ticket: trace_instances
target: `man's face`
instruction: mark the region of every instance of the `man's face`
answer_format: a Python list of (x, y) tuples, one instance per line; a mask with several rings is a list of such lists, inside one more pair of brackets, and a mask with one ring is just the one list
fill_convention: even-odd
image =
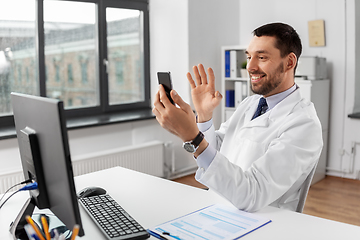
[(263, 36), (260, 37), (254, 36), (249, 45), (246, 52), (248, 60), (247, 69), (249, 73), (251, 82), (251, 88), (254, 93), (262, 95), (266, 97), (279, 93), (288, 89), (288, 85), (285, 79), (285, 71), (286, 57), (282, 58), (281, 59), (280, 50), (275, 47), (276, 39), (275, 37)]

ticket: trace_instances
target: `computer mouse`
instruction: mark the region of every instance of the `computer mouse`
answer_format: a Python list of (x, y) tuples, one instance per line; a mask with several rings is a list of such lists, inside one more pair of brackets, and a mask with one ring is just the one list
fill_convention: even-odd
[(79, 199), (80, 198), (95, 196), (106, 194), (106, 190), (100, 187), (88, 187), (83, 189), (77, 194)]

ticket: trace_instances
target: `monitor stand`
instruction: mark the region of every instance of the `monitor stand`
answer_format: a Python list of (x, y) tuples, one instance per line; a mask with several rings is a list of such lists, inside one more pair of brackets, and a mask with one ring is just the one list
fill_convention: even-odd
[(13, 236), (14, 240), (23, 239), (27, 240), (28, 238), (26, 233), (24, 227), (27, 223), (25, 216), (32, 216), (35, 206), (35, 201), (31, 196), (25, 203), (15, 220), (10, 224), (10, 228), (9, 230)]

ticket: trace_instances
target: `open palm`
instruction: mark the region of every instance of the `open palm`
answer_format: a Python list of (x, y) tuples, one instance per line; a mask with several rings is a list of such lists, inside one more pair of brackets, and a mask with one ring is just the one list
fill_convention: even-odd
[(187, 75), (191, 88), (191, 92), (193, 103), (197, 112), (198, 116), (198, 122), (204, 122), (209, 120), (212, 118), (212, 114), (214, 110), (219, 104), (222, 98), (221, 94), (217, 91), (215, 91), (215, 76), (213, 70), (210, 68), (208, 68), (209, 79), (208, 79), (204, 68), (202, 64), (197, 65), (199, 66), (194, 66), (193, 70), (195, 78), (195, 82), (192, 78), (191, 74), (189, 72)]

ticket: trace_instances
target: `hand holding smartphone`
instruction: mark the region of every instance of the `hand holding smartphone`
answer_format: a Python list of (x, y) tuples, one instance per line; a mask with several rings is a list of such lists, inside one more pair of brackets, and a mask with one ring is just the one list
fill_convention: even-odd
[(170, 101), (174, 106), (175, 104), (173, 100), (170, 95), (170, 91), (172, 90), (172, 85), (171, 76), (170, 72), (159, 72), (157, 73), (158, 79), (159, 84), (162, 84), (165, 90), (167, 96)]

